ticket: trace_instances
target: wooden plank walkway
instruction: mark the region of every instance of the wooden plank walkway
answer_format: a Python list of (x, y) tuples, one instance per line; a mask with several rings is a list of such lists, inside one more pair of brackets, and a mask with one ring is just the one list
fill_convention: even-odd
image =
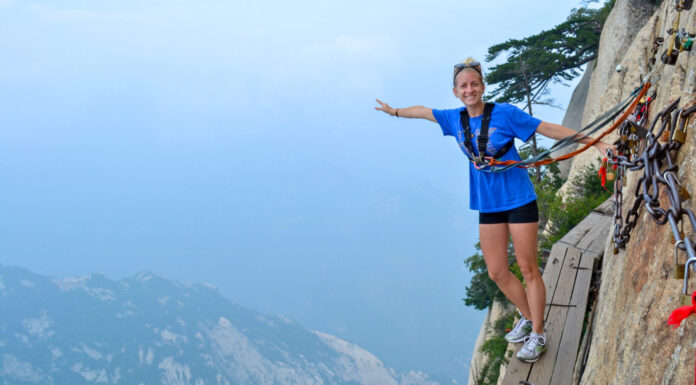
[[(532, 364), (522, 362), (514, 356), (510, 359), (502, 385), (519, 385), (522, 380), (535, 385), (568, 385), (572, 383), (574, 368), (580, 344), (581, 333), (592, 275), (596, 262), (603, 253), (606, 239), (611, 230), (613, 201), (610, 199), (597, 208), (559, 241), (553, 247), (544, 271), (543, 276), (546, 288), (547, 302), (545, 313), (545, 324), (547, 339), (547, 351), (540, 360)], [(517, 351), (522, 344), (517, 344)]]

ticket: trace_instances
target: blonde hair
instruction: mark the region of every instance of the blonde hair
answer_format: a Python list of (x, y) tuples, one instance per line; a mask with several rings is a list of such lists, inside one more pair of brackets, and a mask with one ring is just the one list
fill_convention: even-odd
[[(456, 78), (458, 74), (465, 70), (472, 70), (476, 71), (479, 75), (482, 84), (484, 83), (482, 73), (480, 62), (477, 61), (471, 57), (467, 57), (465, 60), (457, 65), (455, 65), (453, 79), (453, 83), (456, 87)], [(469, 66), (459, 67), (459, 65), (467, 65)]]

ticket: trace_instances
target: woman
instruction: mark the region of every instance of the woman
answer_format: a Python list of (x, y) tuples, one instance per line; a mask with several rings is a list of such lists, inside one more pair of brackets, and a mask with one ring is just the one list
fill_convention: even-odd
[[(479, 211), (479, 231), (481, 247), (490, 277), (517, 308), (523, 317), (505, 337), (509, 342), (526, 342), (516, 356), (521, 360), (534, 363), (546, 350), (546, 337), (544, 331), (544, 312), (546, 301), (545, 286), (538, 268), (537, 259), (538, 211), (534, 189), (526, 170), (515, 167), (503, 172), (481, 172), (470, 161), (470, 208)], [(513, 145), (505, 153), (505, 147), (516, 138), (526, 141), (536, 132), (553, 139), (560, 139), (580, 134), (572, 129), (542, 121), (509, 104), (494, 103), (492, 111), (484, 113), (485, 104), (482, 98), (485, 89), (480, 64), (471, 58), (455, 66), (453, 81), (453, 94), (465, 105), (462, 109), (440, 110), (419, 106), (403, 108), (393, 108), (377, 99), (380, 106), (374, 108), (393, 116), (404, 118), (423, 118), (439, 124), (444, 135), (454, 136), (465, 154), (472, 160), (479, 155), (477, 142), (482, 124), (482, 118), (488, 114), (488, 140), (485, 152), (486, 156), (494, 155), (501, 160), (521, 160)], [(516, 258), (527, 287), (526, 291), (522, 284), (509, 269), (507, 250), (509, 236), (512, 237)], [(601, 140), (595, 145), (602, 154), (612, 147)], [(474, 137), (467, 143), (464, 133), (469, 128)], [(583, 136), (579, 143), (590, 143), (591, 138)]]

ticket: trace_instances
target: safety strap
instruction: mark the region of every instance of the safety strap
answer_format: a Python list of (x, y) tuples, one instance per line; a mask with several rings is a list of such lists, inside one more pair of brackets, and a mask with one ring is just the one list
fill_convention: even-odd
[[(479, 165), (485, 163), (484, 159), (487, 155), (485, 152), (487, 148), (489, 139), (488, 134), (489, 127), (493, 109), (495, 105), (494, 103), (485, 103), (484, 108), (479, 135), (477, 139), (477, 149), (480, 151), (474, 151), (472, 140), (474, 136), (471, 131), (470, 118), (467, 109), (462, 109), (460, 113), (460, 118), (464, 135), (464, 145), (470, 155), (470, 160)], [(495, 159), (502, 157), (511, 148), (514, 143), (513, 139), (504, 145), (493, 157)]]
[[(478, 170), (486, 172), (502, 172), (514, 167), (528, 168), (546, 165), (554, 162), (568, 159), (586, 150), (600, 140), (613, 131), (626, 120), (629, 115), (634, 111), (638, 103), (652, 85), (650, 82), (646, 82), (635, 89), (625, 100), (608, 111), (585, 127), (578, 131), (581, 135), (575, 135), (559, 140), (551, 148), (523, 161), (498, 161), (494, 159), (486, 159), (488, 163)], [(592, 134), (613, 121), (615, 122), (598, 137), (594, 138), (592, 142), (585, 144), (580, 148), (567, 154), (554, 158), (546, 158), (552, 153), (572, 144), (577, 143), (585, 136)], [(646, 78), (653, 76), (653, 71)], [(618, 117), (618, 120), (613, 120)], [(620, 113), (625, 110), (623, 114)]]

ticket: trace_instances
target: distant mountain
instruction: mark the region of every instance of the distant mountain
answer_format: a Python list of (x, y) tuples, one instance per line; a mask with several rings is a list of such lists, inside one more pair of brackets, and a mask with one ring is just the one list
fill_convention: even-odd
[(397, 373), (368, 352), (355, 345), (330, 335), (305, 329), (290, 319), (256, 313), (222, 297), (213, 287), (201, 284), (184, 284), (146, 273), (115, 282), (98, 273), (85, 278), (59, 279), (36, 275), (24, 269), (0, 266), (0, 382), (7, 385), (34, 384), (78, 385), (82, 384), (245, 385), (267, 384), (438, 385), (421, 372)]

